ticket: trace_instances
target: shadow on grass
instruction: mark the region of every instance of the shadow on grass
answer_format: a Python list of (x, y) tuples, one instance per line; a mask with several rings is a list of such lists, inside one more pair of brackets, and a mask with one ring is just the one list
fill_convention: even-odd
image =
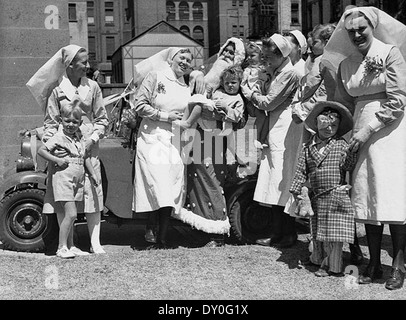
[[(319, 266), (311, 264), (306, 266), (300, 262), (306, 261), (310, 255), (308, 248), (309, 242), (305, 240), (302, 235), (302, 240), (298, 240), (294, 246), (290, 248), (279, 248), (280, 254), (277, 261), (285, 263), (289, 269), (304, 269), (310, 272), (314, 272), (318, 270)], [(360, 246), (363, 247), (363, 256), (364, 258), (362, 264), (355, 266), (358, 270), (358, 274), (361, 275), (364, 271), (370, 261), (369, 256), (366, 236), (362, 236), (358, 238)], [(381, 252), (381, 261), (387, 260), (382, 256), (388, 255), (392, 260), (392, 243), (390, 234), (384, 234), (382, 239)], [(390, 263), (382, 263), (383, 275), (382, 279), (376, 279), (373, 283), (384, 284), (387, 279), (390, 275), (391, 269), (391, 260)], [(343, 253), (343, 263), (344, 269), (348, 266), (352, 266), (350, 259), (350, 251), (346, 249)]]

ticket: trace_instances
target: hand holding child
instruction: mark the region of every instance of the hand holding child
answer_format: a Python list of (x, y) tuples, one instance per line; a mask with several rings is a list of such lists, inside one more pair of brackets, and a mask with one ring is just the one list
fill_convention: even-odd
[(69, 163), (69, 160), (65, 158), (60, 158), (56, 157), (54, 161), (56, 166), (60, 168), (60, 169), (64, 169), (68, 167)]
[(173, 121), (178, 120), (182, 120), (182, 116), (183, 114), (177, 111), (170, 111), (168, 115), (168, 120), (172, 122)]
[(225, 116), (227, 115), (228, 111), (227, 106), (223, 105), (222, 100), (217, 100), (215, 103), (215, 109), (217, 110), (218, 114)]
[(372, 128), (369, 125), (362, 128), (357, 132), (352, 137), (349, 142), (349, 149), (351, 152), (355, 152), (360, 148), (361, 148), (363, 144), (367, 141), (374, 132)]

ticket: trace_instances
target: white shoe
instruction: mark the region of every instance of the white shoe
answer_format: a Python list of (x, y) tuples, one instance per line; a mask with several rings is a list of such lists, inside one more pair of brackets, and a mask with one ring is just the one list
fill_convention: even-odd
[(102, 246), (98, 246), (100, 247), (96, 247), (95, 250), (92, 246), (90, 249), (90, 252), (96, 254), (104, 254), (106, 253)]
[(91, 254), (85, 251), (83, 251), (78, 248), (74, 246), (72, 246), (69, 250), (76, 256), (86, 256)]
[(74, 258), (75, 256), (75, 254), (70, 251), (67, 247), (63, 247), (59, 249), (58, 248), (56, 255), (61, 258), (64, 259)]

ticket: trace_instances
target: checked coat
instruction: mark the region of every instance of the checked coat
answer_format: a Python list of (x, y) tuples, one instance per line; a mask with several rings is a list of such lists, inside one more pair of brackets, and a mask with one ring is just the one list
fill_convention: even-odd
[(354, 235), (354, 212), (348, 192), (347, 184), (345, 180), (347, 171), (351, 171), (355, 165), (357, 160), (357, 154), (348, 151), (348, 145), (344, 138), (340, 137), (334, 137), (327, 143), (322, 153), (318, 152), (314, 137), (303, 146), (298, 162), (290, 190), (294, 194), (300, 194), (302, 186), (309, 180), (311, 192), (310, 196), (313, 210), (315, 214), (311, 219), (311, 230), (312, 238), (319, 241), (328, 242), (340, 242), (353, 243)]

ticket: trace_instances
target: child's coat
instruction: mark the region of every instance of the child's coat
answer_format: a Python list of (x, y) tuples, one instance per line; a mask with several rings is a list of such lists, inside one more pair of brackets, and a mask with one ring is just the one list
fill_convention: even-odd
[(347, 171), (351, 171), (355, 165), (357, 158), (356, 153), (347, 152), (348, 148), (347, 142), (342, 138), (332, 138), (325, 147), (324, 151), (320, 154), (315, 144), (313, 139), (304, 145), (298, 161), (296, 172), (289, 192), (300, 195), (303, 184), (309, 179), (313, 195), (311, 196), (313, 209), (316, 215), (311, 218), (311, 232), (314, 239), (321, 241), (353, 243), (354, 237), (354, 210), (352, 206), (348, 192), (347, 184), (345, 180)]

